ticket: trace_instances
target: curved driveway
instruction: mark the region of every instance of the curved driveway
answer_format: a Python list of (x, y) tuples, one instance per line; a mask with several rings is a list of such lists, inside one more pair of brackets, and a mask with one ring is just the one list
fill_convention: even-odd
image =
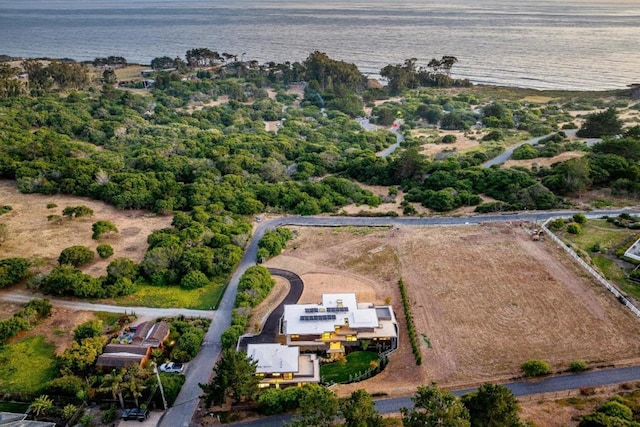
[(282, 317), (285, 304), (294, 304), (300, 299), (304, 286), (302, 279), (296, 274), (290, 271), (273, 268), (268, 268), (269, 271), (272, 276), (279, 276), (289, 281), (290, 285), (290, 290), (283, 300), (269, 315), (259, 335), (243, 337), (239, 345), (241, 350), (246, 350), (247, 344), (268, 343), (274, 343), (279, 331), (280, 318)]

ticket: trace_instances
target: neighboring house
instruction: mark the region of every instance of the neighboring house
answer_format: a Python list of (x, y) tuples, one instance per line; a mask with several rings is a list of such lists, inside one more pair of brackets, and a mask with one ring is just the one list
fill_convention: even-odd
[(39, 421), (25, 420), (27, 414), (23, 414), (4, 412), (0, 412), (0, 426), (3, 427), (55, 427), (57, 423), (51, 422), (45, 422)]
[(131, 338), (131, 343), (126, 343), (122, 344), (111, 343), (105, 346), (104, 351), (97, 359), (96, 364), (97, 368), (105, 371), (135, 365), (144, 366), (149, 359), (152, 349), (157, 348), (162, 348), (164, 342), (168, 339), (170, 332), (169, 324), (162, 321), (157, 323), (151, 322), (144, 322), (137, 326)]
[(256, 374), (261, 380), (259, 386), (261, 388), (273, 387), (277, 388), (289, 386), (300, 386), (306, 383), (318, 383), (320, 380), (319, 360), (316, 354), (300, 354), (299, 347), (276, 344), (248, 344), (247, 349), (247, 353), (253, 360), (257, 362), (256, 370)]
[(324, 351), (330, 354), (345, 353), (345, 347), (376, 348), (379, 352), (397, 348), (398, 325), (391, 305), (376, 306), (371, 303), (358, 303), (355, 294), (349, 292), (343, 294), (323, 294), (321, 304), (307, 304), (285, 305), (281, 328), (287, 345), (300, 347), (304, 351)]
[(144, 366), (149, 359), (152, 347), (133, 344), (108, 344), (104, 349), (104, 353), (97, 357), (96, 367), (106, 371), (135, 365)]
[(169, 336), (170, 330), (168, 323), (162, 321), (157, 323), (149, 322), (143, 322), (135, 328), (135, 332), (132, 338), (132, 343), (134, 344), (152, 346), (150, 347), (158, 348), (163, 346), (163, 342), (167, 340)]

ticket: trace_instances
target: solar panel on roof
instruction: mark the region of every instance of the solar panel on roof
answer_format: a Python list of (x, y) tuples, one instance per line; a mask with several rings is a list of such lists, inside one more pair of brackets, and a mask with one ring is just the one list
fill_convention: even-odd
[(327, 312), (348, 312), (350, 308), (346, 307), (329, 307), (325, 310), (327, 310)]
[(316, 307), (312, 307), (308, 308), (305, 308), (305, 313), (316, 313), (320, 310)]
[(301, 321), (307, 321), (326, 320), (335, 320), (337, 315), (333, 314), (324, 314), (322, 315), (301, 315), (300, 318)]

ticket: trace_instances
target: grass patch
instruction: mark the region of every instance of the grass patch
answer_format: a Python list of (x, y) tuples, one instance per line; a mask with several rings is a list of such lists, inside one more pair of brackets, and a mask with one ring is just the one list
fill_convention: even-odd
[(371, 368), (371, 362), (380, 360), (376, 353), (364, 351), (356, 351), (346, 356), (346, 363), (335, 362), (327, 364), (323, 364), (320, 369), (321, 378), (323, 382), (343, 383), (349, 381), (354, 377), (365, 372), (367, 370)]
[(123, 306), (142, 306), (156, 308), (173, 308), (206, 309), (217, 308), (226, 287), (222, 284), (218, 283), (214, 283), (199, 289), (186, 290), (176, 286), (168, 286), (164, 287), (149, 285), (138, 285), (138, 290), (134, 294), (118, 298), (110, 302)]
[(58, 372), (55, 359), (55, 345), (47, 342), (43, 336), (35, 336), (16, 343), (5, 345), (0, 352), (0, 391), (14, 393), (37, 393), (45, 387), (50, 381), (56, 377)]
[(113, 326), (117, 325), (120, 319), (124, 315), (121, 313), (115, 313), (109, 312), (97, 311), (93, 313), (97, 319), (101, 320), (105, 326)]
[(637, 231), (618, 227), (604, 220), (589, 220), (583, 227), (583, 231), (580, 235), (575, 235), (567, 233), (562, 233), (562, 237), (568, 240), (573, 244), (588, 253), (590, 258), (603, 274), (606, 279), (612, 282), (629, 294), (640, 299), (640, 286), (629, 280), (625, 272), (611, 256), (591, 252), (590, 248), (597, 244), (608, 250), (614, 250), (627, 241), (631, 235), (635, 235)]
[(583, 232), (578, 235), (572, 235), (564, 232), (563, 236), (582, 249), (588, 251), (594, 245), (598, 243), (603, 247), (610, 249), (616, 247), (622, 243), (634, 231), (620, 228), (604, 220), (588, 220), (583, 227)]

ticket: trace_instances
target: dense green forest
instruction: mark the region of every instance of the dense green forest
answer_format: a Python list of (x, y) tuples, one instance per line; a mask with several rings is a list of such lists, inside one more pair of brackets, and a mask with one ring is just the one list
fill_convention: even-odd
[[(415, 214), (411, 201), (442, 213), (463, 206), (476, 206), (479, 212), (526, 209), (548, 209), (569, 206), (563, 198), (593, 188), (611, 187), (614, 193), (636, 198), (640, 191), (640, 126), (623, 128), (614, 107), (630, 103), (623, 91), (608, 100), (568, 93), (564, 100), (536, 104), (523, 101), (508, 91), (500, 98), (498, 90), (473, 88), (468, 81), (451, 79), (449, 73), (457, 58), (434, 59), (427, 68), (417, 68), (413, 59), (380, 70), (390, 83), (386, 87), (371, 86), (355, 65), (333, 59), (314, 51), (303, 63), (263, 64), (226, 59), (206, 49), (188, 50), (185, 61), (163, 57), (154, 59), (153, 90), (129, 90), (141, 81), (123, 82), (117, 89), (114, 71), (125, 59), (96, 58), (98, 80), (92, 78), (87, 64), (53, 60), (47, 65), (31, 59), (21, 63), (30, 79), (25, 83), (13, 78), (18, 69), (0, 62), (0, 178), (15, 180), (22, 193), (63, 193), (100, 199), (122, 209), (144, 208), (162, 214), (174, 214), (173, 228), (155, 231), (149, 238), (149, 250), (143, 262), (134, 268), (116, 259), (108, 275), (95, 281), (65, 263), (56, 269), (53, 276), (41, 282), (40, 288), (77, 296), (99, 297), (128, 294), (137, 279), (159, 285), (180, 285), (188, 290), (205, 285), (210, 278), (225, 278), (236, 266), (251, 232), (248, 217), (265, 211), (309, 215), (338, 212), (345, 205), (354, 203), (377, 206), (382, 198), (362, 189), (355, 181), (404, 189), (404, 214)], [(412, 128), (466, 130), (477, 126), (489, 130), (477, 150), (434, 159), (420, 153), (421, 142), (411, 135)], [(480, 165), (504, 149), (505, 141), (554, 133), (538, 146), (519, 149), (520, 158), (544, 157), (575, 148), (589, 152), (586, 156), (536, 169), (484, 167)], [(610, 108), (588, 116), (581, 133), (605, 139), (592, 149), (580, 143), (566, 141), (560, 127), (570, 128), (568, 108)], [(375, 154), (396, 141), (396, 135), (386, 130), (364, 131), (354, 118), (363, 115), (363, 106), (373, 106), (372, 121), (385, 126), (402, 117), (403, 146), (387, 158)], [(286, 91), (290, 83), (305, 82), (303, 100)], [(403, 94), (402, 100), (374, 106), (373, 102), (394, 94)], [(278, 121), (278, 132), (265, 131), (265, 121)], [(227, 102), (206, 105), (224, 96)], [(481, 203), (483, 194), (496, 201)]]

